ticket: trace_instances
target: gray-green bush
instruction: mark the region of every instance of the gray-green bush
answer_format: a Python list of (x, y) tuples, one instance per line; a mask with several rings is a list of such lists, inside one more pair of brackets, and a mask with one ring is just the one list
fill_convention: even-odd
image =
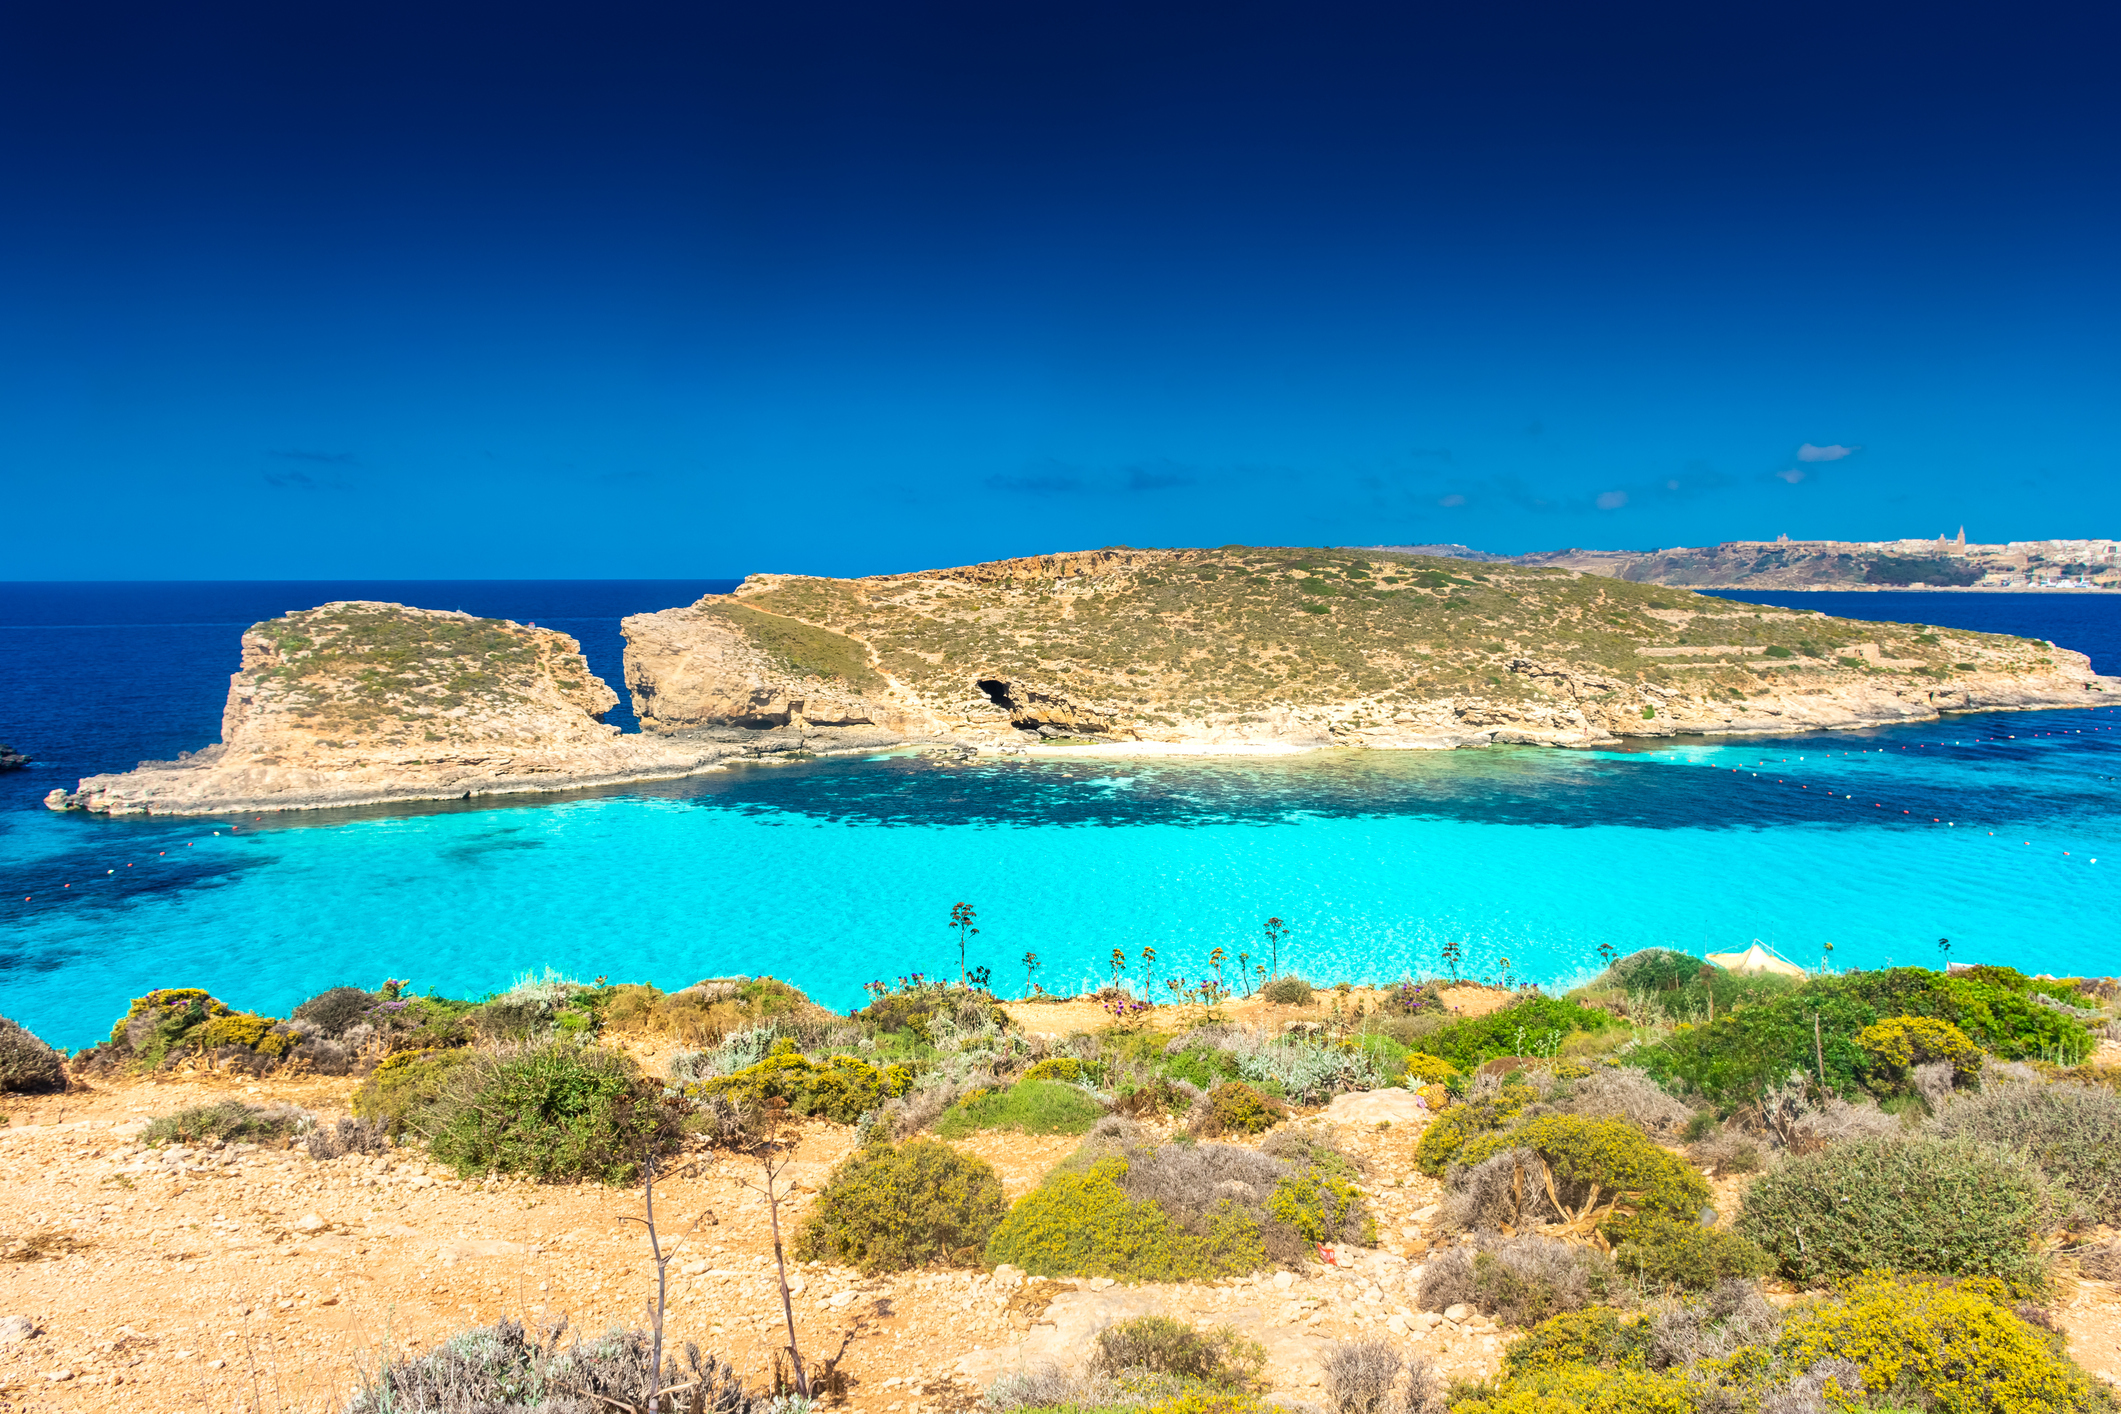
[(1932, 1127), (1937, 1134), (1981, 1140), (2015, 1153), (2046, 1176), (2077, 1219), (2121, 1223), (2121, 1096), (2103, 1088), (2071, 1083), (1990, 1083), (1980, 1094), (1957, 1099), (1946, 1105)]
[[(615, 1330), (595, 1340), (563, 1343), (565, 1320), (534, 1333), (505, 1317), (494, 1326), (464, 1331), (424, 1353), (389, 1358), (364, 1380), (348, 1405), (348, 1414), (603, 1414), (608, 1410), (640, 1408), (648, 1398), (654, 1343), (644, 1330)], [(769, 1409), (775, 1402), (764, 1392), (747, 1392), (731, 1367), (687, 1341), (681, 1355), (667, 1355), (659, 1387), (687, 1386), (681, 1407), (703, 1414), (748, 1414)]]
[(1767, 1252), (1785, 1277), (1804, 1283), (1831, 1281), (1871, 1271), (2000, 1278), (2022, 1287), (2038, 1286), (2045, 1270), (2033, 1243), (2049, 1213), (2049, 1194), (2041, 1176), (2015, 1157), (1965, 1137), (1887, 1136), (1849, 1141), (1785, 1162), (1752, 1182), (1744, 1197), (1735, 1229)]
[(67, 1080), (63, 1060), (57, 1051), (18, 1023), (0, 1016), (0, 1092), (36, 1093), (66, 1089)]

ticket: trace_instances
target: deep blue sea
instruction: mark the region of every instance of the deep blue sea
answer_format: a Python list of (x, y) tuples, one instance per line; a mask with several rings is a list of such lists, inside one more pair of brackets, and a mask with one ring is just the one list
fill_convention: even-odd
[[(1266, 760), (987, 762), (951, 767), (907, 757), (746, 767), (678, 783), (487, 804), (155, 822), (53, 814), (38, 803), (51, 787), (213, 742), (244, 626), (340, 597), (382, 599), (528, 620), (574, 633), (598, 673), (618, 687), (621, 616), (690, 601), (731, 581), (654, 582), (0, 585), (0, 640), (11, 668), (0, 702), (0, 737), (37, 760), (0, 783), (0, 1010), (69, 1048), (100, 1038), (130, 997), (155, 986), (202, 985), (236, 1006), (279, 1013), (329, 984), (409, 977), (417, 989), (480, 996), (535, 968), (674, 986), (726, 972), (779, 975), (844, 1008), (868, 979), (957, 968), (947, 915), (961, 898), (980, 912), (970, 960), (1018, 991), (1029, 951), (1049, 989), (1095, 981), (1113, 947), (1157, 950), (1159, 972), (1201, 973), (1211, 948), (1254, 952), (1267, 915), (1290, 921), (1282, 961), (1318, 978), (1387, 978), (1439, 969), (1442, 946), (1458, 942), (1474, 973), (1564, 982), (1595, 969), (1598, 945), (1726, 950), (1761, 940), (1797, 962), (1871, 966), (1951, 956), (2067, 973), (2116, 971), (2111, 931), (2121, 891), (2121, 711), (1967, 715), (1924, 726), (1773, 740), (1664, 739), (1616, 751), (1336, 752)], [(2121, 595), (1734, 594), (1839, 613), (2043, 636), (2121, 672)]]

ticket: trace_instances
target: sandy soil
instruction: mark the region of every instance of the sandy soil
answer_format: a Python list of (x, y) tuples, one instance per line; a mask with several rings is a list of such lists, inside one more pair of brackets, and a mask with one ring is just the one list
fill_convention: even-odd
[[(1386, 995), (1382, 989), (1354, 988), (1344, 994), (1322, 987), (1309, 1007), (1273, 1004), (1258, 997), (1232, 997), (1216, 1010), (1234, 1023), (1278, 1032), (1293, 1023), (1330, 1021), (1336, 1002), (1347, 1016), (1376, 1009)], [(1053, 1038), (1110, 1028), (1114, 1018), (1099, 1002), (1078, 999), (1059, 1002), (1004, 1001), (1004, 1010), (1029, 1034)], [(1444, 988), (1442, 996), (1453, 1015), (1482, 1016), (1504, 1006), (1517, 994), (1503, 989), (1467, 984)], [(1174, 1030), (1184, 1021), (1198, 1021), (1200, 1009), (1163, 1004), (1155, 1007), (1148, 1024)]]
[[(643, 1321), (653, 1283), (636, 1190), (458, 1181), (412, 1154), (316, 1163), (302, 1151), (232, 1147), (171, 1162), (133, 1142), (146, 1118), (230, 1094), (342, 1113), (352, 1080), (246, 1083), (199, 1075), (117, 1084), (11, 1106), (11, 1123), (0, 1129), (0, 1318), (28, 1316), (41, 1333), (0, 1347), (0, 1410), (328, 1411), (339, 1408), (361, 1373), (388, 1352), (413, 1350), (505, 1315), (533, 1321), (563, 1314), (588, 1332)], [(1493, 1373), (1508, 1337), (1476, 1319), (1456, 1323), (1415, 1314), (1413, 1297), (1439, 1188), (1412, 1165), (1421, 1123), (1342, 1125), (1340, 1138), (1364, 1157), (1381, 1248), (1336, 1254), (1344, 1266), (1228, 1282), (1130, 1288), (1072, 1281), (1012, 1292), (982, 1273), (917, 1273), (875, 1280), (824, 1267), (797, 1268), (794, 1304), (800, 1346), (811, 1360), (844, 1349), (850, 1408), (888, 1414), (964, 1409), (993, 1375), (1056, 1352), (1079, 1359), (1098, 1325), (1151, 1310), (1203, 1325), (1232, 1324), (1269, 1348), (1273, 1389), (1289, 1397), (1320, 1398), (1318, 1358), (1334, 1339), (1381, 1337), (1461, 1378)], [(783, 1340), (766, 1207), (752, 1190), (756, 1161), (690, 1152), (657, 1188), (665, 1239), (693, 1229), (671, 1270), (668, 1333), (728, 1358), (750, 1381), (764, 1381)], [(2121, 1375), (2121, 1295), (2112, 1284), (2079, 1282), (2058, 1313), (2076, 1356), (2095, 1372)], [(994, 1163), (1012, 1197), (1030, 1189), (1076, 1140), (989, 1133), (958, 1145)], [(831, 1167), (853, 1147), (851, 1131), (820, 1123), (803, 1128), (791, 1173), (800, 1189), (781, 1214), (791, 1233)], [(1734, 1212), (1740, 1181), (1715, 1180), (1717, 1208)]]
[[(169, 1163), (133, 1140), (146, 1118), (227, 1095), (342, 1113), (351, 1080), (243, 1083), (196, 1075), (118, 1084), (14, 1105), (0, 1148), (0, 1317), (28, 1316), (41, 1334), (0, 1348), (0, 1411), (109, 1408), (120, 1389), (128, 1406), (210, 1411), (331, 1410), (384, 1353), (425, 1347), (470, 1324), (565, 1314), (587, 1331), (642, 1320), (653, 1280), (636, 1191), (457, 1180), (412, 1154), (315, 1162), (302, 1151), (234, 1146)], [(883, 1411), (964, 1407), (977, 1391), (958, 1367), (1001, 1368), (1041, 1318), (979, 1274), (933, 1272), (865, 1282), (849, 1271), (798, 1268), (797, 1330), (806, 1357), (834, 1353), (846, 1338), (851, 1408)], [(754, 1381), (764, 1378), (782, 1341), (766, 1207), (743, 1183), (758, 1176), (755, 1162), (695, 1152), (657, 1186), (665, 1237), (699, 1223), (673, 1268), (668, 1332), (723, 1355)], [(1324, 1298), (1349, 1276), (1299, 1277), (1250, 1315), (1229, 1309), (1236, 1283), (1134, 1290), (1135, 1303), (1215, 1323), (1293, 1326), (1308, 1342), (1379, 1328), (1395, 1311), (1411, 1315), (1410, 1291), (1365, 1304)], [(1435, 1194), (1410, 1164), (1418, 1129), (1401, 1126), (1356, 1137), (1371, 1160), (1380, 1227), (1391, 1235)], [(991, 1133), (959, 1144), (994, 1163), (1012, 1197), (1029, 1189), (1076, 1140)], [(803, 1129), (792, 1175), (803, 1189), (782, 1210), (784, 1232), (800, 1222), (815, 1189), (852, 1146), (852, 1131), (820, 1123)], [(1452, 1328), (1425, 1341), (1466, 1361), (1492, 1355), (1494, 1336)], [(1273, 1373), (1315, 1393), (1316, 1368), (1297, 1350), (1297, 1366)], [(1058, 1283), (1061, 1295), (1093, 1284)]]

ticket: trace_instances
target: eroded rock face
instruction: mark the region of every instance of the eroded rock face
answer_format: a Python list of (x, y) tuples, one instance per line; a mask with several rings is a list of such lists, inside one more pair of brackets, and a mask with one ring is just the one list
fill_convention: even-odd
[(497, 619), (375, 602), (342, 602), (254, 625), (242, 638), (242, 667), (231, 678), (220, 743), (172, 762), (143, 762), (135, 771), (85, 778), (75, 792), (53, 791), (47, 806), (121, 814), (198, 814), (237, 809), (298, 809), (555, 789), (682, 775), (710, 765), (734, 747), (679, 748), (670, 743), (623, 737), (600, 718), (617, 703), (616, 694), (589, 670), (573, 637)]
[(884, 680), (867, 671), (867, 650), (850, 639), (805, 625), (789, 625), (789, 632), (802, 631), (800, 641), (776, 643), (773, 625), (759, 622), (766, 617), (714, 595), (693, 606), (631, 617), (623, 621), (627, 683), (644, 733), (668, 734), (708, 728), (869, 727), (914, 734), (936, 731), (936, 723), (893, 699)]

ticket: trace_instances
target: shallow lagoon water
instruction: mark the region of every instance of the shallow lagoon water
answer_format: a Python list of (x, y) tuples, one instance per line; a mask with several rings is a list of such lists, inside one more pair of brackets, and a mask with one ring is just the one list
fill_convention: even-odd
[[(36, 803), (54, 785), (211, 742), (246, 623), (337, 597), (424, 603), (559, 625), (580, 636), (596, 672), (617, 681), (620, 615), (684, 601), (731, 581), (685, 583), (0, 585), (0, 644), (12, 676), (0, 703), (0, 737), (38, 758), (32, 769), (0, 776), (0, 1010), (69, 1048), (101, 1038), (129, 998), (155, 986), (203, 985), (237, 1006), (279, 1013), (325, 985), (406, 977), (419, 989), (480, 996), (529, 968), (675, 985), (726, 972), (785, 975), (833, 1006), (857, 1005), (863, 981), (957, 968), (947, 913), (962, 898), (981, 914), (971, 956), (1005, 992), (1021, 990), (1026, 950), (1054, 990), (1102, 979), (1112, 949), (1198, 977), (1212, 948), (1252, 950), (1270, 913), (1292, 924), (1283, 961), (1316, 978), (1387, 978), (1439, 969), (1446, 941), (1463, 945), (1469, 971), (1562, 983), (1591, 969), (1598, 944), (1717, 950), (1762, 941), (1809, 965), (1832, 940), (1837, 966), (1937, 961), (1936, 939), (1951, 937), (1952, 955), (2060, 972), (2111, 972), (2121, 845), (2121, 715), (2108, 711), (1986, 715), (1876, 732), (1762, 740), (1650, 742), (1615, 752), (1324, 753), (1279, 759), (1004, 761), (949, 767), (907, 757), (750, 767), (652, 788), (401, 810), (158, 822), (52, 815)], [(1777, 601), (1910, 621), (2038, 633), (2121, 667), (2121, 596), (1790, 595)]]
[(749, 767), (650, 789), (425, 810), (218, 821), (15, 817), (0, 867), (13, 892), (0, 907), (0, 977), (9, 1014), (69, 1047), (99, 1038), (126, 998), (158, 985), (201, 985), (238, 1006), (279, 1013), (325, 985), (405, 977), (418, 989), (479, 996), (530, 968), (673, 985), (732, 972), (789, 977), (831, 1006), (858, 1005), (862, 982), (916, 971), (956, 973), (949, 907), (969, 899), (981, 916), (968, 961), (992, 967), (1000, 990), (1021, 990), (1023, 952), (1036, 952), (1049, 989), (1096, 981), (1112, 948), (1157, 950), (1159, 972), (1200, 976), (1218, 945), (1231, 975), (1270, 913), (1292, 924), (1282, 960), (1314, 978), (1382, 979), (1440, 970), (1443, 943), (1459, 941), (1471, 974), (1564, 981), (1594, 969), (1597, 946), (1738, 950), (1756, 938), (1807, 965), (1832, 941), (1836, 966), (1937, 961), (1937, 938), (1952, 938), (1952, 958), (2006, 961), (2058, 972), (2111, 971), (2106, 925), (2121, 897), (2121, 713), (1988, 714), (1918, 727), (1777, 741), (1652, 743), (1630, 751), (1341, 752), (1264, 760), (1072, 760), (943, 766), (909, 756)]

